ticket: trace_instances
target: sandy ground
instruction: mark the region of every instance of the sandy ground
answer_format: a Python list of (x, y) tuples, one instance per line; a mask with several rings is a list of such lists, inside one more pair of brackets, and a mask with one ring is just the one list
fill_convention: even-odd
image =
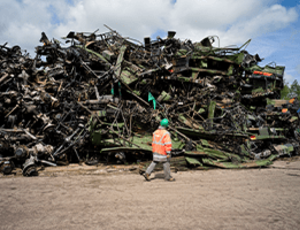
[(185, 229), (300, 229), (300, 161), (292, 162), (277, 161), (270, 169), (192, 171), (173, 173), (177, 182), (165, 182), (162, 178), (162, 171), (152, 174), (153, 181), (147, 182), (137, 173), (95, 173), (91, 175), (77, 175), (73, 174), (42, 176), (32, 178), (18, 177), (0, 177), (0, 229), (26, 230), (47, 229)]

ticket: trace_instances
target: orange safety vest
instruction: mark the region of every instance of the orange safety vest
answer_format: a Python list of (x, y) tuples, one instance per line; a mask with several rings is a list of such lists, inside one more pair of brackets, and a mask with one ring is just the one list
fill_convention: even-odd
[(170, 136), (170, 133), (164, 129), (160, 129), (160, 128), (153, 133), (152, 150), (154, 154), (158, 154), (165, 155), (171, 154), (172, 144)]

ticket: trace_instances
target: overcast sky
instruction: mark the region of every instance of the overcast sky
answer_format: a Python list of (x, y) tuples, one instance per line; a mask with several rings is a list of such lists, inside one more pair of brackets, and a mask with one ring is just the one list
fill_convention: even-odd
[(234, 45), (241, 45), (251, 37), (252, 41), (246, 49), (252, 54), (258, 53), (264, 60), (261, 64), (262, 66), (275, 61), (277, 65), (286, 65), (285, 78), (290, 84), (296, 78), (300, 84), (300, 1), (260, 0), (154, 0), (148, 1), (142, 0), (19, 0), (0, 0), (0, 44), (7, 42), (9, 46), (18, 45), (27, 50), (34, 56), (34, 47), (40, 45), (39, 40), (43, 30), (49, 38), (59, 39), (67, 35), (69, 31), (84, 32), (93, 32), (99, 28), (99, 32), (108, 32), (102, 24), (106, 24), (124, 36), (128, 36), (143, 41), (144, 37), (150, 36), (155, 39), (158, 35), (164, 38), (169, 30), (177, 31), (176, 37), (182, 39), (190, 38), (193, 42), (198, 41), (209, 35), (218, 35), (221, 41), (221, 46)]

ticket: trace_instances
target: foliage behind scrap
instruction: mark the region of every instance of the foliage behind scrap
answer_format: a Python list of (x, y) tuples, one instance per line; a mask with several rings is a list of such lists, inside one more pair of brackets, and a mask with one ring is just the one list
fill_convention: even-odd
[(297, 80), (294, 80), (292, 84), (289, 87), (289, 83), (285, 83), (284, 87), (281, 92), (281, 99), (283, 99), (288, 100), (292, 98), (298, 98), (296, 99), (300, 100), (300, 86)]

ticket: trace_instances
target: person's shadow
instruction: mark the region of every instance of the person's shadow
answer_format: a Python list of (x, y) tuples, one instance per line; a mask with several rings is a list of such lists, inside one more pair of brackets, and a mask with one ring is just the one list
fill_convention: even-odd
[(160, 179), (164, 180), (165, 176), (164, 173), (156, 173), (153, 178), (149, 179), (152, 181), (153, 180)]

